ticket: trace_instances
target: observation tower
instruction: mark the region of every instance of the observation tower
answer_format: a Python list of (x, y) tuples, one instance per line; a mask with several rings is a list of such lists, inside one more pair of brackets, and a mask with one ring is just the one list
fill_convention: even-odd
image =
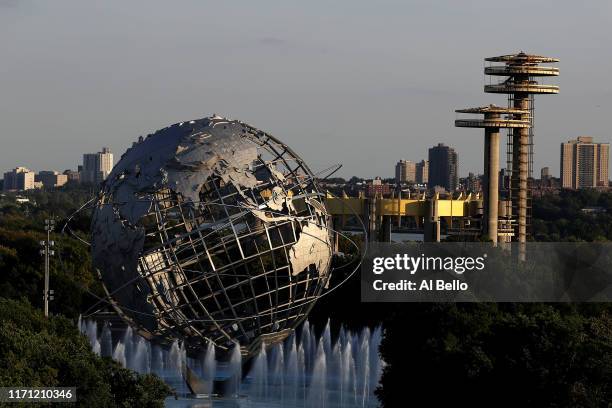
[(484, 75), (506, 77), (498, 83), (485, 85), (483, 90), (487, 93), (508, 94), (508, 108), (515, 109), (522, 113), (513, 113), (514, 119), (522, 122), (527, 121), (531, 124), (525, 127), (512, 127), (512, 132), (508, 132), (507, 145), (507, 170), (510, 175), (510, 187), (507, 193), (507, 199), (512, 200), (513, 213), (517, 215), (517, 230), (515, 235), (520, 245), (522, 257), (524, 257), (524, 244), (527, 239), (527, 229), (530, 222), (530, 202), (528, 180), (532, 173), (533, 161), (534, 94), (556, 94), (560, 91), (558, 86), (541, 84), (535, 79), (542, 77), (559, 76), (559, 68), (539, 65), (560, 62), (555, 58), (521, 53), (484, 58), (493, 65), (484, 67)]
[(515, 129), (529, 129), (531, 125), (530, 121), (524, 117), (530, 113), (526, 110), (489, 105), (475, 108), (459, 109), (454, 112), (469, 114), (483, 114), (483, 118), (456, 119), (455, 127), (484, 128), (484, 185), (483, 191), (484, 195), (483, 204), (484, 209), (483, 224), (483, 233), (496, 245), (498, 241), (499, 197), (499, 162), (500, 128)]

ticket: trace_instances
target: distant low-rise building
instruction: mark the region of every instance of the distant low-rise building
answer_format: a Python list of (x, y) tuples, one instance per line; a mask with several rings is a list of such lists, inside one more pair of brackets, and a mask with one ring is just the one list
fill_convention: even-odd
[(460, 183), (465, 191), (470, 192), (476, 193), (482, 191), (482, 176), (478, 175), (478, 176), (471, 172), (470, 172), (466, 178), (462, 178)]
[(80, 182), (80, 175), (79, 171), (76, 171), (68, 169), (63, 172), (63, 173), (67, 178), (67, 182), (73, 182), (77, 183)]
[(581, 212), (587, 214), (599, 214), (606, 213), (607, 211), (605, 207), (597, 206), (589, 206), (581, 209)]
[(391, 187), (388, 183), (384, 183), (381, 178), (377, 177), (366, 184), (366, 196), (368, 197), (381, 196), (385, 196), (389, 195), (391, 191)]
[(68, 176), (60, 173), (56, 171), (41, 171), (35, 176), (35, 180), (42, 183), (43, 187), (48, 188), (55, 188), (60, 187), (67, 183), (68, 179)]
[(3, 188), (4, 191), (23, 191), (33, 189), (38, 187), (35, 181), (35, 173), (32, 171), (24, 167), (17, 167), (11, 171), (4, 173), (4, 177)]

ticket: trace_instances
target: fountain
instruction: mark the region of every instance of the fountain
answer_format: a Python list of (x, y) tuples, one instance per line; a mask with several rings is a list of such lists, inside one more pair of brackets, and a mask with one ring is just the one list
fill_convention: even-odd
[[(167, 400), (167, 406), (180, 407), (201, 406), (203, 397), (213, 408), (240, 407), (255, 407), (304, 408), (309, 407), (334, 408), (375, 407), (379, 405), (374, 393), (379, 381), (384, 363), (377, 354), (383, 332), (379, 326), (372, 331), (368, 328), (353, 332), (341, 327), (337, 336), (333, 339), (329, 321), (318, 338), (308, 320), (282, 343), (262, 348), (252, 359), (248, 372), (243, 376), (243, 362), (238, 343), (233, 347), (225, 361), (218, 361), (215, 348), (211, 342), (197, 358), (189, 357), (181, 344), (176, 340), (167, 349), (151, 343), (138, 335), (129, 327), (113, 341), (110, 328), (106, 322), (100, 328), (95, 320), (79, 321), (79, 327), (97, 354), (111, 357), (122, 365), (141, 373), (155, 373), (171, 386), (181, 398)], [(196, 375), (201, 381), (204, 392), (198, 394), (199, 400), (190, 395), (183, 376), (188, 371)]]
[(232, 350), (232, 351), (227, 369), (227, 379), (225, 382), (224, 396), (225, 395), (235, 398), (239, 397), (242, 379), (242, 356), (240, 350), (240, 345), (236, 342)]

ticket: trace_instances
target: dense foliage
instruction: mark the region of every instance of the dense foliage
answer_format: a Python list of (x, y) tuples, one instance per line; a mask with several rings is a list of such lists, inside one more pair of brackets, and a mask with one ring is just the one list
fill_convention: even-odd
[(385, 407), (402, 407), (407, 399), (425, 401), (427, 406), (590, 407), (608, 407), (612, 397), (612, 316), (604, 310), (565, 305), (519, 304), (413, 304), (395, 312), (387, 319), (381, 352), (383, 359), (391, 363), (385, 369), (379, 394)]
[[(550, 194), (533, 200), (533, 235), (537, 241), (549, 241), (553, 242), (566, 241), (605, 241), (612, 240), (612, 193), (588, 189), (586, 190), (563, 190), (557, 195)], [(588, 212), (589, 207), (596, 211)]]
[[(30, 203), (17, 203), (13, 194), (0, 197), (0, 295), (0, 353), (0, 386), (76, 386), (79, 405), (89, 407), (148, 407), (163, 406), (163, 400), (171, 391), (157, 376), (139, 374), (123, 368), (117, 362), (94, 355), (87, 340), (77, 331), (76, 322), (79, 314), (95, 304), (102, 294), (101, 287), (93, 275), (88, 247), (71, 236), (55, 231), (50, 238), (56, 243), (50, 270), (50, 280), (57, 300), (50, 303), (52, 317), (46, 320), (41, 313), (43, 285), (42, 258), (39, 253), (41, 240), (45, 240), (44, 219), (52, 216), (57, 219), (57, 230), (62, 229), (65, 219), (90, 198), (90, 191), (71, 187), (53, 192), (37, 191), (27, 193)], [(89, 224), (86, 213), (71, 223), (76, 233), (86, 237)]]
[(86, 407), (162, 407), (164, 399), (171, 391), (157, 376), (141, 375), (123, 368), (117, 363), (107, 358), (101, 358), (94, 354), (85, 337), (79, 333), (74, 322), (60, 316), (53, 317), (46, 319), (39, 310), (35, 309), (25, 301), (14, 301), (0, 298), (0, 386), (76, 386), (79, 405)]
[[(56, 227), (50, 238), (55, 242), (54, 254), (50, 266), (50, 275), (58, 302), (52, 304), (52, 311), (75, 319), (84, 308), (96, 300), (95, 296), (103, 294), (92, 273), (88, 247), (68, 233), (61, 233), (67, 218), (92, 197), (88, 187), (70, 185), (62, 189), (53, 191), (33, 190), (23, 194), (30, 201), (25, 203), (16, 203), (14, 194), (8, 194), (0, 197), (0, 293), (6, 298), (17, 298), (26, 297), (34, 306), (42, 305), (42, 261), (40, 241), (48, 239), (44, 230), (45, 219), (53, 217), (56, 221)], [(70, 224), (76, 235), (87, 239), (89, 227), (88, 212), (83, 212), (74, 218)], [(95, 295), (88, 295), (87, 291), (92, 291)]]

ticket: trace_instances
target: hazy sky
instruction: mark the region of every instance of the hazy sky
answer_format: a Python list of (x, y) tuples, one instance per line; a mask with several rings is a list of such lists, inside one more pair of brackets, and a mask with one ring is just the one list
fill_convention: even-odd
[(419, 160), (427, 156), (427, 148), (441, 141), (457, 148), (461, 175), (482, 171), (482, 131), (454, 128), (454, 109), (491, 103), (505, 104), (504, 95), (484, 94), (483, 58), (522, 50), (560, 58), (561, 77), (550, 81), (561, 85), (560, 95), (536, 97), (535, 168), (550, 166), (556, 175), (559, 167), (559, 142), (585, 133), (603, 142), (611, 142), (612, 88), (612, 2), (608, 0), (568, 1), (417, 0), (407, 1), (338, 0), (334, 1), (245, 0), (239, 1), (0, 0), (0, 171), (22, 164), (35, 170), (76, 168), (84, 154), (108, 145), (118, 157), (139, 136), (180, 121), (203, 117), (213, 113), (241, 120), (273, 134), (295, 149), (316, 171), (342, 162), (341, 176), (391, 176), (397, 159)]

